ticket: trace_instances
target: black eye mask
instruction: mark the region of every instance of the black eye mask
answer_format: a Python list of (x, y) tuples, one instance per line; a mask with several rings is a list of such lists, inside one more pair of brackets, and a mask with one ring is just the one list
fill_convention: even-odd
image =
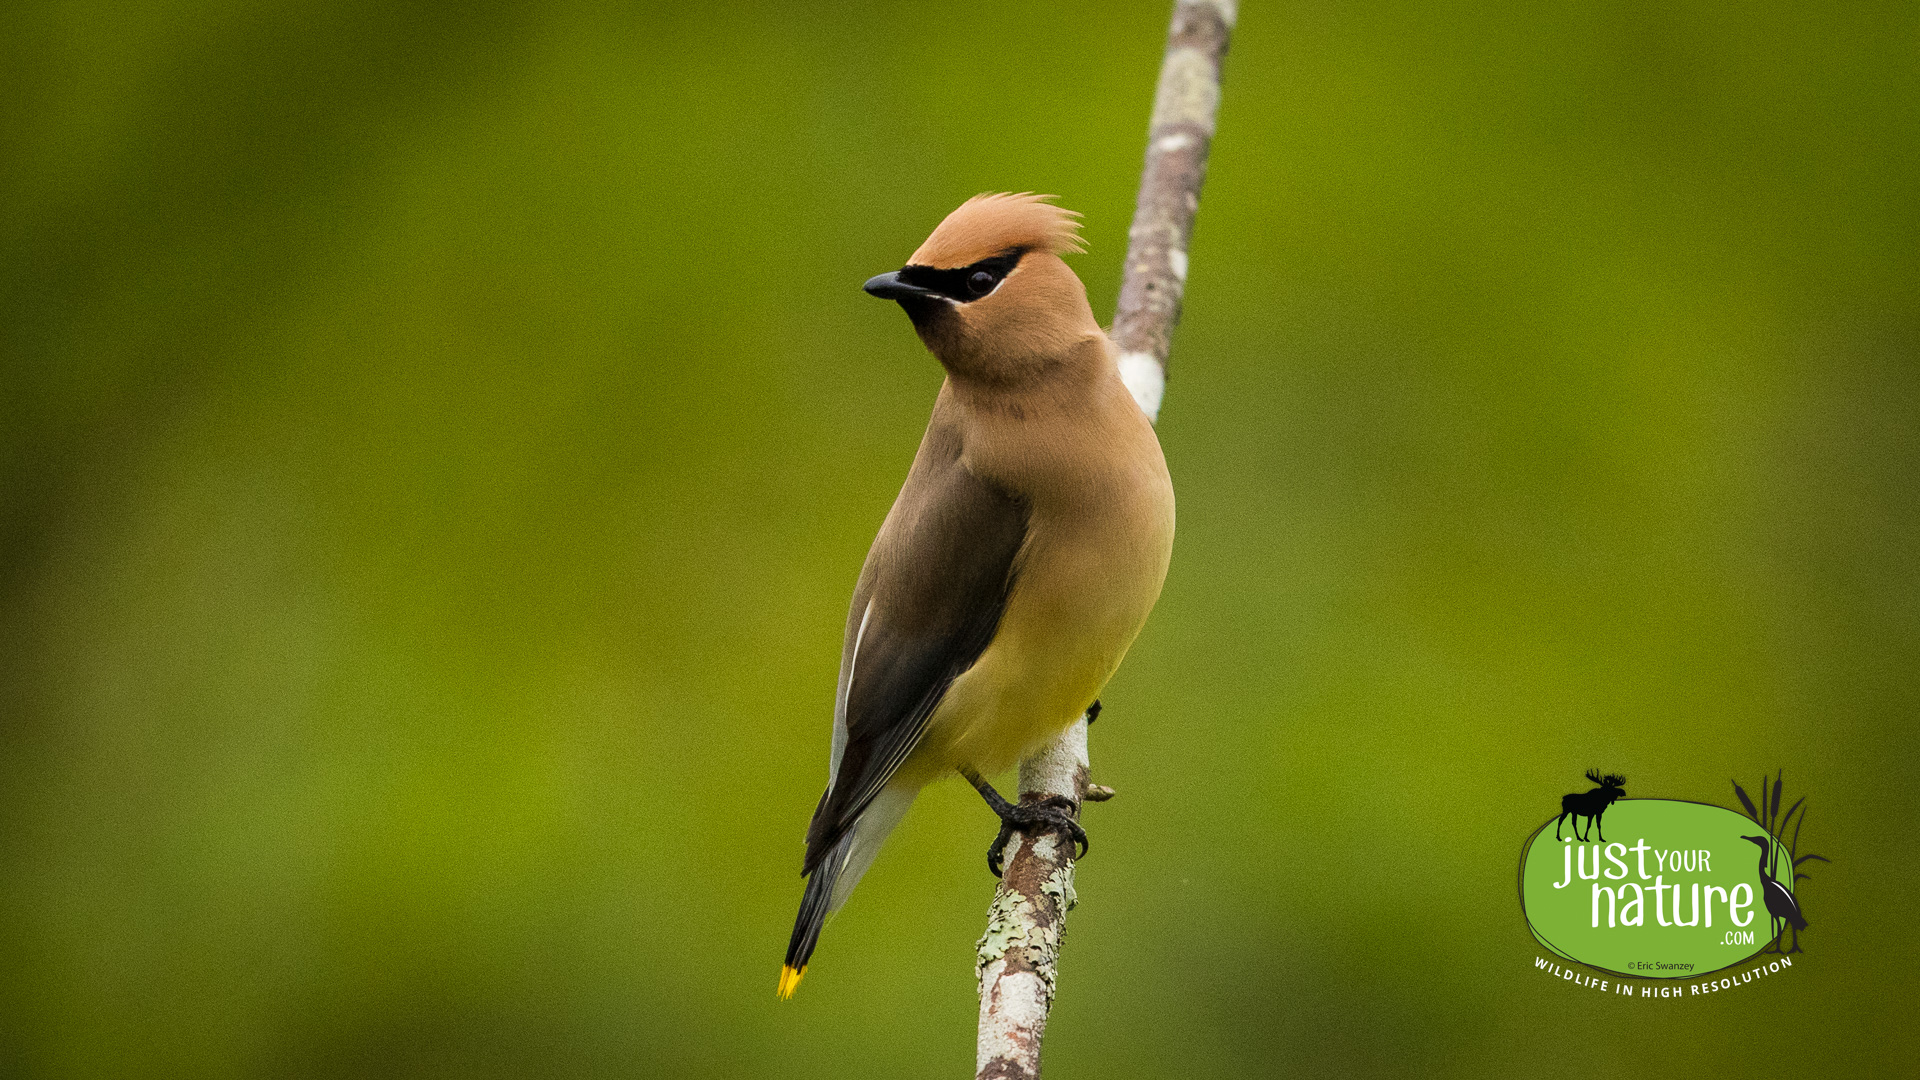
[(944, 269), (909, 264), (897, 273), (899, 280), (907, 284), (939, 294), (958, 303), (966, 303), (990, 294), (1018, 263), (1025, 252), (1025, 248), (1013, 248), (963, 267)]

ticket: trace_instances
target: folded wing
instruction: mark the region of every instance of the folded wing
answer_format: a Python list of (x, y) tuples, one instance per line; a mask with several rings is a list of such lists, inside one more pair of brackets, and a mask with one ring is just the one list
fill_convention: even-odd
[(1019, 553), (1027, 534), (1027, 511), (1018, 499), (971, 474), (961, 461), (959, 439), (936, 422), (927, 433), (906, 483), (871, 550), (855, 590), (842, 661), (830, 783), (809, 826), (804, 872), (811, 874), (909, 756), (950, 684), (976, 661), (991, 642), (1016, 579)]

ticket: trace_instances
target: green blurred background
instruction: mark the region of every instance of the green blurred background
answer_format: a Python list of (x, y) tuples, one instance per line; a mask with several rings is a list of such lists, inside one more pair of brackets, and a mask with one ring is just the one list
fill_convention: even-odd
[[(899, 312), (857, 288), (905, 257), (949, 208), (982, 189), (1047, 190), (1087, 216), (1083, 274), (1099, 312), (1112, 310), (1168, 3), (760, 6), (183, 0), (142, 4), (11, 2), (0, 19), (0, 1074), (27, 1077), (831, 1077), (968, 1075), (991, 817), (960, 784), (930, 790), (833, 927), (794, 1003), (772, 993), (796, 901), (802, 831), (824, 778), (839, 636), (852, 579), (911, 457), (940, 375)], [(1161, 433), (1180, 493), (1180, 538), (1161, 607), (1106, 697), (1094, 768), (1121, 796), (1095, 809), (1047, 1052), (1051, 1076), (1893, 1074), (1916, 1060), (1913, 800), (1920, 659), (1920, 15), (1911, 3), (1247, 4), (1234, 47)], [(1698, 1002), (1625, 1002), (1538, 976), (1513, 884), (1520, 844), (1592, 766), (1626, 773), (1631, 794), (1719, 801), (1778, 766), (1812, 808), (1802, 846), (1833, 858), (1800, 893), (1812, 926), (1792, 974)]]

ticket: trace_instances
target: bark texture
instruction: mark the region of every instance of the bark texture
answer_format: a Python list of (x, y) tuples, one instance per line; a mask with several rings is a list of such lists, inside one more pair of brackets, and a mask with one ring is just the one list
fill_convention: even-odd
[[(1150, 124), (1147, 153), (1112, 336), (1119, 349), (1122, 377), (1149, 418), (1156, 419), (1164, 394), (1166, 364), (1187, 278), (1188, 244), (1215, 126), (1222, 64), (1237, 13), (1235, 0), (1178, 0), (1174, 10)], [(1032, 839), (1016, 833), (990, 910), (987, 930), (976, 946), (980, 1004), (976, 1067), (977, 1080), (1038, 1080), (1046, 1021), (1055, 995), (1057, 966), (1067, 912), (1075, 905), (1072, 841), (1050, 833)], [(1075, 817), (1085, 801), (1101, 801), (1113, 792), (1091, 783), (1085, 718), (1020, 766), (1020, 799), (1032, 803), (1063, 795), (1073, 801)]]
[[(998, 1080), (1021, 1080), (1038, 1077), (1041, 1045), (1055, 990), (1056, 963), (1064, 931), (1065, 916), (1076, 901), (1073, 884), (1073, 841), (1051, 832), (1032, 839), (1017, 832), (1009, 845), (1004, 873), (990, 907), (986, 932), (977, 944), (976, 970), (980, 983), (980, 1013), (976, 1063), (977, 1077)], [(1087, 721), (1082, 719), (1020, 766), (1020, 800), (1026, 803), (1064, 794), (1074, 800), (1076, 817), (1088, 789)]]
[(1234, 0), (1182, 0), (1175, 7), (1153, 109), (1144, 171), (1129, 239), (1129, 247), (1112, 336), (1121, 353), (1121, 374), (1151, 420), (1156, 418), (1164, 393), (1166, 367), (1173, 331), (1178, 321), (1188, 270), (1188, 243), (1204, 179), (1219, 100), (1221, 69), (1235, 18)]

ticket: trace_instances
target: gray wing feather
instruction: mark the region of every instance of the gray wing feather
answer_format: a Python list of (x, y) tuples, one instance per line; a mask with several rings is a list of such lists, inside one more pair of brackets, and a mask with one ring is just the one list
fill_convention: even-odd
[(835, 719), (833, 764), (829, 785), (809, 827), (804, 872), (811, 873), (912, 752), (949, 685), (979, 658), (993, 638), (1016, 576), (1016, 563), (1027, 532), (1027, 511), (1020, 499), (972, 474), (960, 460), (958, 438), (935, 423), (928, 432), (904, 488), (870, 552), (851, 605)]

